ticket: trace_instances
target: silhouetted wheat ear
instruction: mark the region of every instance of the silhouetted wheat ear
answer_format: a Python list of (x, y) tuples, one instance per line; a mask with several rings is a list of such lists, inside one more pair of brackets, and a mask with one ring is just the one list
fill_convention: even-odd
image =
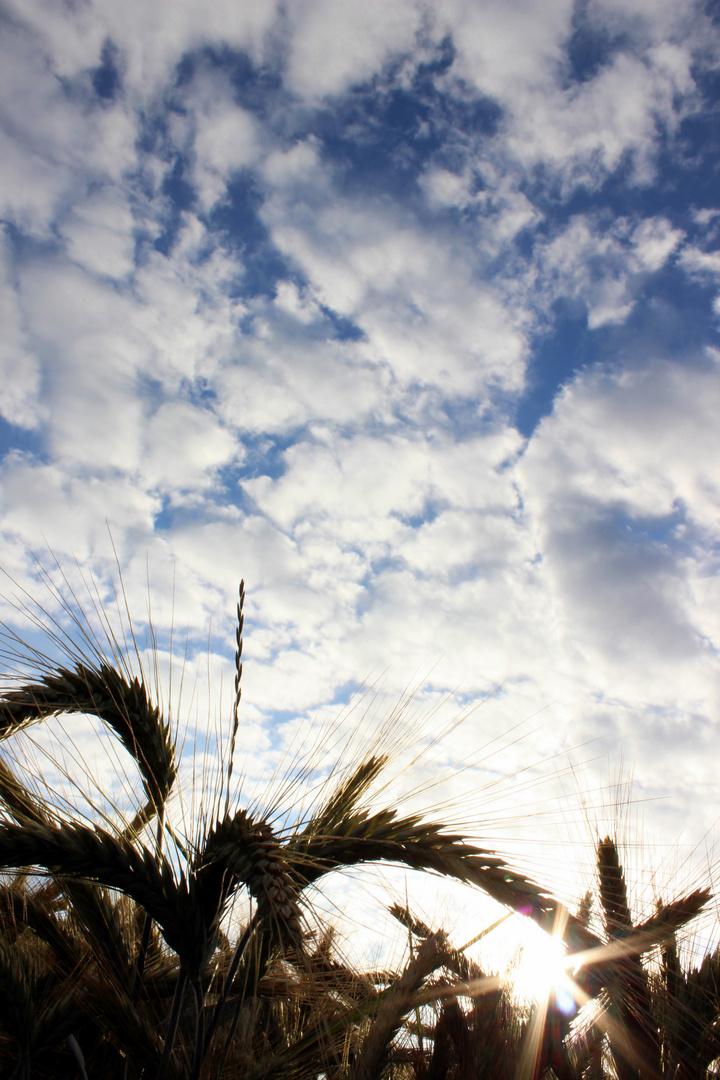
[(600, 891), (606, 931), (610, 939), (632, 931), (632, 919), (628, 904), (626, 884), (616, 845), (609, 836), (598, 843), (598, 856), (597, 860)]
[(281, 932), (296, 937), (300, 934), (300, 909), (297, 902), (297, 889), (289, 868), (286, 856), (270, 825), (264, 821), (254, 821), (246, 811), (241, 809), (233, 816), (227, 816), (211, 831), (197, 860), (197, 878), (200, 894), (211, 897), (218, 892), (218, 886), (210, 884), (222, 877), (227, 896), (234, 886), (233, 879), (242, 883), (258, 902), (260, 916), (271, 918)]
[(18, 821), (22, 821), (28, 818), (41, 824), (49, 820), (51, 816), (50, 809), (21, 782), (6, 763), (0, 759), (0, 801), (14, 818)]
[[(468, 982), (473, 979), (479, 979), (484, 978), (484, 973), (478, 965), (468, 958), (462, 949), (457, 949), (451, 943), (446, 933), (441, 951), (441, 957), (443, 966), (455, 975), (460, 982)], [(410, 930), (412, 934), (424, 941), (432, 936), (434, 932), (431, 927), (413, 915), (409, 909), (398, 904), (394, 904), (388, 908), (391, 915)]]
[(362, 762), (345, 780), (341, 780), (324, 805), (314, 813), (306, 826), (301, 832), (300, 836), (313, 836), (332, 835), (349, 814), (356, 812), (357, 805), (388, 762), (388, 755), (373, 755)]
[(83, 957), (83, 951), (79, 939), (68, 931), (66, 920), (57, 916), (45, 902), (38, 902), (35, 894), (25, 887), (26, 882), (21, 879), (8, 884), (0, 884), (0, 926), (3, 942), (13, 945), (18, 935), (28, 930), (51, 947), (57, 956), (71, 970), (80, 963)]
[[(284, 848), (293, 860), (293, 870), (304, 889), (332, 870), (368, 862), (392, 862), (420, 870), (429, 870), (460, 881), (477, 885), (498, 902), (530, 917), (549, 932), (561, 905), (544, 890), (522, 874), (510, 868), (501, 857), (467, 842), (459, 835), (447, 833), (442, 825), (426, 822), (419, 816), (398, 819), (394, 810), (384, 810), (373, 814), (362, 812), (348, 814), (338, 822), (333, 835), (309, 835), (304, 832), (290, 839)], [(564, 938), (573, 949), (598, 948), (602, 943), (573, 917), (568, 916)]]
[(699, 968), (692, 968), (685, 976), (675, 957), (671, 978), (667, 978), (669, 1025), (666, 1021), (666, 1031), (671, 1037), (666, 1051), (671, 1063), (680, 1062), (679, 1075), (683, 1077), (705, 1077), (709, 1066), (720, 1054), (720, 1031), (718, 1027), (718, 1013), (720, 1009), (720, 950), (705, 956)]
[(0, 700), (0, 740), (41, 719), (65, 713), (83, 713), (98, 717), (117, 734), (138, 765), (148, 797), (158, 810), (165, 803), (177, 773), (174, 742), (169, 726), (161, 717), (159, 709), (151, 703), (144, 683), (136, 677), (129, 681), (113, 667), (103, 664), (98, 669), (78, 662), (74, 670), (59, 668), (46, 674), (42, 680), (5, 693)]
[(404, 1016), (413, 1004), (413, 996), (428, 976), (441, 965), (445, 944), (445, 934), (439, 931), (423, 941), (414, 958), (409, 962), (402, 975), (389, 989), (376, 1014), (354, 1062), (350, 1075), (350, 1080), (374, 1080), (381, 1075), (381, 1067), (392, 1040), (399, 1028)]
[(700, 913), (713, 896), (709, 889), (698, 889), (681, 899), (659, 908), (656, 914), (634, 928), (631, 940), (637, 939), (638, 953), (647, 951), (651, 948), (674, 940), (676, 932)]
[(391, 915), (412, 932), (416, 936), (422, 939), (430, 937), (433, 932), (429, 926), (422, 921), (413, 916), (408, 907), (404, 907), (398, 904), (393, 904), (388, 909)]
[(164, 856), (141, 845), (133, 846), (100, 829), (77, 824), (41, 825), (29, 821), (23, 824), (0, 824), (0, 867), (45, 867), (57, 876), (86, 878), (130, 896), (156, 921), (168, 945), (178, 954), (184, 969), (193, 977), (204, 968), (214, 942), (208, 935), (203, 915), (182, 873), (175, 879), (172, 866)]
[[(628, 902), (625, 880), (616, 845), (610, 836), (599, 842), (597, 859), (600, 893), (607, 935), (610, 940), (630, 938), (628, 954), (604, 967), (604, 982), (609, 1004), (605, 1018), (618, 1080), (653, 1080), (660, 1072), (660, 1045), (658, 1029), (653, 1014), (647, 974), (640, 960), (643, 949), (633, 950), (634, 929)], [(662, 917), (661, 922), (656, 929), (662, 930)]]

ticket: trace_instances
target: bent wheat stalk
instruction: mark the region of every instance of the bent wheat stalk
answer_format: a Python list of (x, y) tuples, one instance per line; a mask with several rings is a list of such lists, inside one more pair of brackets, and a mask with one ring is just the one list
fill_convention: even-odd
[(158, 707), (151, 703), (144, 683), (138, 678), (128, 679), (107, 663), (96, 668), (79, 662), (74, 670), (62, 667), (45, 674), (42, 680), (5, 693), (0, 702), (0, 739), (6, 738), (39, 720), (64, 713), (83, 713), (98, 717), (112, 729), (135, 760), (140, 770), (147, 795), (156, 812), (164, 805), (177, 775), (174, 744), (169, 726), (162, 718)]
[[(431, 871), (477, 886), (500, 903), (530, 917), (546, 930), (551, 929), (562, 906), (543, 889), (524, 875), (510, 868), (500, 856), (468, 842), (460, 835), (447, 832), (441, 824), (423, 821), (420, 815), (398, 818), (395, 810), (383, 810), (372, 814), (357, 812), (344, 818), (333, 835), (325, 835), (315, 832), (309, 827), (288, 842), (286, 847), (303, 890), (334, 869), (369, 862), (392, 862), (420, 870)], [(563, 937), (573, 950), (599, 948), (603, 943), (574, 917), (568, 916)]]
[(29, 821), (22, 824), (6, 823), (0, 826), (0, 867), (42, 866), (55, 875), (84, 878), (127, 894), (146, 910), (158, 924), (167, 942), (191, 973), (203, 968), (208, 948), (207, 936), (198, 905), (193, 903), (192, 889), (182, 872), (176, 882), (171, 864), (161, 855), (141, 845), (137, 848), (97, 827), (92, 828), (80, 824), (40, 825)]

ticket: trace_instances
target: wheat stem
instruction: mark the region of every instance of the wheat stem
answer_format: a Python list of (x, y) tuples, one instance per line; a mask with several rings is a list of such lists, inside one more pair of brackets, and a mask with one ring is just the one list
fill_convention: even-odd
[(156, 1080), (165, 1080), (176, 1036), (187, 980), (187, 975), (183, 970), (179, 971), (165, 1038), (165, 1042)]

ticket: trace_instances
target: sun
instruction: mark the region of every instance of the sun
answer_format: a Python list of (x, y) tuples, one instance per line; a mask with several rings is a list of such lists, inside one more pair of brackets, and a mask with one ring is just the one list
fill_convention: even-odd
[(578, 1008), (574, 984), (571, 977), (572, 960), (568, 960), (563, 942), (559, 937), (552, 936), (532, 927), (521, 947), (520, 957), (512, 978), (514, 997), (529, 1002), (547, 1002), (553, 995), (560, 1011), (573, 1014)]

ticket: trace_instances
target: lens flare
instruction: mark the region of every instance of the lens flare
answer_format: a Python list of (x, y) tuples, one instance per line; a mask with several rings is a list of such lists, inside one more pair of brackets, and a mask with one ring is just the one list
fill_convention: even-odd
[(553, 996), (557, 1007), (564, 1013), (569, 1014), (577, 1011), (577, 1003), (574, 994), (572, 981), (568, 974), (568, 963), (563, 942), (558, 938), (539, 932), (523, 945), (521, 957), (513, 978), (514, 993), (518, 999), (530, 1001), (547, 1001)]

